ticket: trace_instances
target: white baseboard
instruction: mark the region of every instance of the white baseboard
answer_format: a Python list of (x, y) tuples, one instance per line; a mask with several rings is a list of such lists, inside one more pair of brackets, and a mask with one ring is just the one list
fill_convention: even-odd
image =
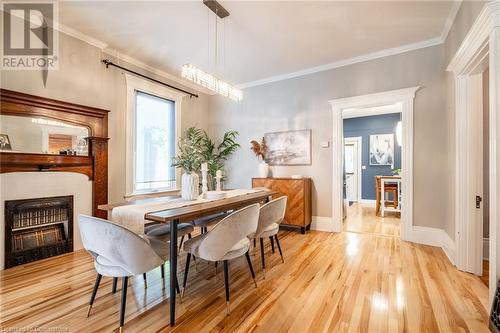
[(443, 230), (435, 228), (418, 226), (412, 226), (411, 234), (409, 238), (411, 242), (427, 245), (441, 247), (443, 244)]
[(450, 261), (453, 265), (456, 265), (456, 247), (455, 242), (451, 238), (446, 231), (443, 230), (443, 244), (442, 248), (445, 253)]
[(333, 232), (333, 224), (332, 219), (331, 217), (313, 216), (312, 219), (311, 226), (311, 230), (322, 231)]
[(455, 266), (455, 251), (455, 243), (447, 233), (443, 229), (431, 228), (432, 227), (413, 226), (409, 239), (415, 243), (433, 246), (441, 247), (451, 263)]
[(485, 260), (489, 260), (489, 238), (483, 238), (483, 259)]
[(374, 206), (376, 205), (376, 200), (366, 199), (361, 199), (359, 202), (363, 204), (366, 204)]

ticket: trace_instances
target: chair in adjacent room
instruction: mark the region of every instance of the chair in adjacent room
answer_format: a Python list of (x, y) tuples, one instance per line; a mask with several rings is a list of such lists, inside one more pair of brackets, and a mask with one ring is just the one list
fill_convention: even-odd
[(380, 210), (381, 204), (390, 205), (394, 207), (392, 208), (397, 208), (399, 203), (398, 200), (398, 191), (397, 184), (393, 184), (391, 183), (385, 184), (384, 189), (384, 196), (386, 193), (391, 194), (393, 201), (386, 202), (385, 198), (381, 194), (381, 180), (382, 176), (375, 176), (375, 181), (376, 203), (376, 210), (375, 212), (377, 216), (380, 214)]

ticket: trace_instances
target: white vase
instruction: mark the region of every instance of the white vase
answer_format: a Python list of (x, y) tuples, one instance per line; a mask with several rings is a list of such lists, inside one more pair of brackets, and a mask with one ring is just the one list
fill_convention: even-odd
[(181, 184), (181, 195), (182, 199), (187, 200), (195, 200), (198, 198), (199, 194), (199, 176), (194, 172), (190, 172), (192, 173), (185, 173), (182, 175)]
[(264, 161), (262, 161), (259, 165), (259, 174), (260, 178), (267, 178), (269, 173), (269, 165)]

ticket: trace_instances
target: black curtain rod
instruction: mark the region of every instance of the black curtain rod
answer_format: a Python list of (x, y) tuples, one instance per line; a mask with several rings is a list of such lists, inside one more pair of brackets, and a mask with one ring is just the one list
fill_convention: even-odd
[(194, 97), (199, 98), (198, 94), (192, 93), (188, 91), (176, 87), (160, 81), (155, 79), (139, 73), (121, 66), (116, 64), (115, 64), (107, 59), (103, 59), (102, 62), (106, 67), (107, 69), (110, 65), (123, 70), (146, 79), (163, 85), (176, 90), (179, 91), (189, 94), (190, 97)]

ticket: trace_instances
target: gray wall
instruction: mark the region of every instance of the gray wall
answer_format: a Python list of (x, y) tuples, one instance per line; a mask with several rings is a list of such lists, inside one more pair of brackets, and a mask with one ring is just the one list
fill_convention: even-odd
[[(239, 130), (243, 147), (229, 163), (228, 187), (250, 186), (251, 177), (257, 176), (257, 160), (248, 147), (250, 140), (260, 138), (266, 132), (294, 129), (312, 129), (312, 166), (275, 167), (274, 173), (278, 176), (297, 174), (312, 177), (314, 183), (313, 194), (313, 215), (330, 217), (332, 206), (332, 157), (331, 148), (320, 148), (320, 141), (331, 141), (332, 133), (332, 111), (328, 101), (333, 99), (366, 94), (415, 86), (423, 87), (417, 92), (415, 102), (414, 125), (414, 221), (415, 225), (443, 228), (448, 217), (446, 206), (451, 199), (448, 189), (448, 183), (443, 174), (448, 168), (448, 156), (447, 143), (448, 137), (447, 114), (445, 108), (445, 49), (443, 45), (431, 47), (291, 79), (245, 89), (243, 99), (239, 104), (220, 97), (214, 97), (209, 99), (209, 130), (219, 135), (226, 130)], [(433, 164), (429, 168), (429, 158)]]
[[(1, 79), (2, 88), (18, 91), (31, 94), (105, 109), (110, 110), (109, 117), (109, 201), (122, 201), (125, 194), (125, 136), (126, 88), (125, 77), (120, 70), (111, 67), (107, 69), (100, 61), (103, 57), (113, 60), (113, 57), (102, 53), (100, 49), (82, 41), (61, 33), (59, 39), (59, 53), (60, 64), (58, 70), (50, 71), (48, 75), (47, 86), (43, 86), (41, 73), (37, 71), (3, 71)], [(181, 118), (183, 129), (193, 124), (206, 129), (207, 118), (208, 95), (200, 94), (200, 98), (184, 98)], [(120, 64), (168, 83), (172, 83), (166, 79), (140, 69), (122, 61), (116, 61)], [(172, 84), (179, 86), (176, 82)]]
[[(50, 71), (48, 75), (47, 87), (43, 87), (42, 76), (39, 71), (1, 71), (1, 87), (6, 89), (110, 110), (109, 117), (109, 183), (109, 202), (122, 201), (125, 194), (125, 129), (126, 93), (125, 77), (120, 71), (112, 68), (106, 69), (99, 61), (106, 56), (101, 50), (84, 42), (64, 34), (60, 34), (59, 43), (59, 53), (60, 65), (58, 70)], [(4, 249), (4, 200), (75, 194), (75, 214), (91, 214), (91, 186), (86, 176), (72, 173), (9, 173), (0, 175), (0, 250)], [(201, 94), (199, 99), (186, 97), (183, 102), (182, 115), (182, 129), (194, 124), (206, 129), (207, 110), (208, 106), (206, 95)], [(75, 250), (81, 248), (78, 226), (75, 224), (74, 232), (75, 242)], [(141, 70), (123, 62), (118, 63), (141, 72)], [(0, 269), (3, 269), (3, 254), (0, 258)], [(168, 80), (155, 76), (158, 79), (168, 82)]]
[(388, 114), (355, 118), (343, 119), (344, 138), (351, 137), (362, 137), (362, 159), (361, 164), (367, 168), (362, 170), (362, 199), (371, 200), (376, 200), (375, 182), (374, 177), (378, 175), (393, 175), (393, 170), (392, 166), (382, 165), (370, 165), (369, 160), (370, 135), (381, 134), (388, 134), (392, 133), (394, 136), (394, 169), (401, 168), (401, 147), (398, 145), (396, 137), (396, 128), (397, 124), (401, 119), (401, 114)]
[[(452, 59), (480, 12), (484, 6), (485, 2), (481, 1), (463, 1), (459, 11), (449, 33), (445, 43), (446, 67)], [(449, 130), (448, 135), (448, 165), (446, 170), (450, 170), (444, 174), (449, 184), (449, 194), (455, 194), (455, 178), (454, 176), (455, 164), (455, 91), (454, 78), (452, 73), (446, 71), (446, 110)], [(450, 218), (446, 220), (445, 226), (445, 230), (453, 241), (455, 238), (455, 214), (454, 195), (450, 197), (450, 203), (447, 208), (448, 210), (447, 214)]]

